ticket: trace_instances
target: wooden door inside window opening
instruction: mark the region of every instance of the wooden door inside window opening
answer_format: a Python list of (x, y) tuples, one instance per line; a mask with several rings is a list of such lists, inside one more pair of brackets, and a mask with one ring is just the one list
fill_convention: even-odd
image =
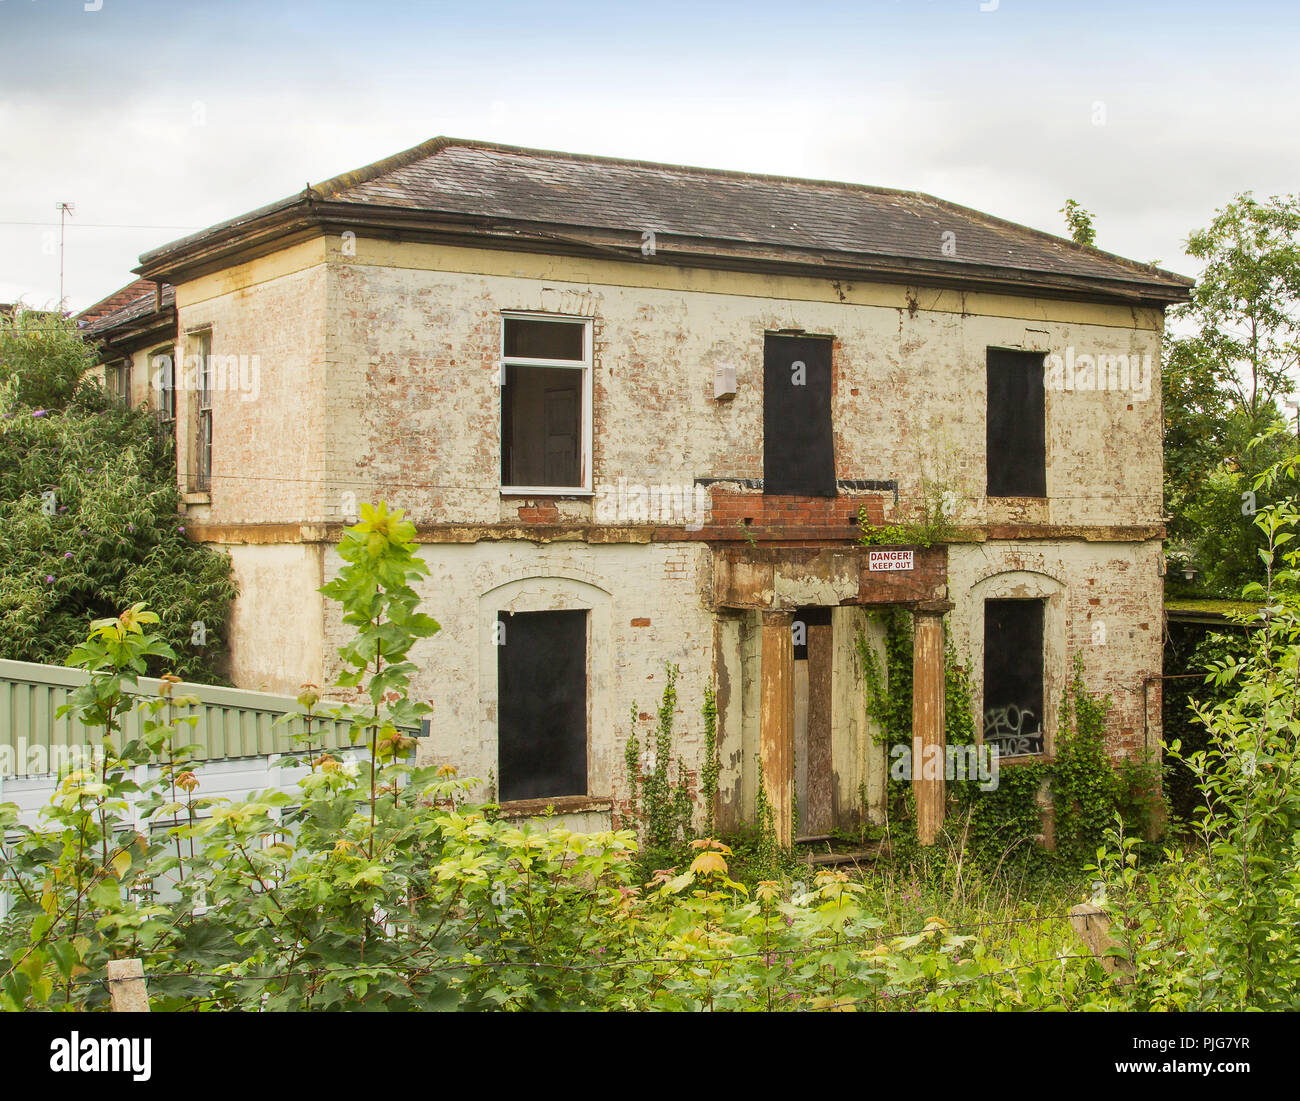
[(793, 676), (794, 708), (795, 784), (798, 813), (796, 840), (825, 837), (834, 830), (834, 778), (832, 754), (832, 690), (833, 638), (830, 607), (808, 607), (797, 611), (792, 627), (794, 655)]

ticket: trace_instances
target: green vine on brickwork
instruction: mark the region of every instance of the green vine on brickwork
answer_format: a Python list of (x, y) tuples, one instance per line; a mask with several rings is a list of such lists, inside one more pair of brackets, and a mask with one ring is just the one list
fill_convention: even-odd
[(653, 758), (649, 768), (643, 767), (640, 758), (640, 742), (635, 733), (638, 711), (635, 701), (631, 706), (632, 729), (625, 750), (630, 812), (643, 846), (657, 850), (667, 850), (691, 840), (691, 803), (686, 766), (681, 756), (677, 757), (677, 781), (671, 781), (672, 742), (677, 695), (676, 685), (680, 672), (679, 666), (669, 663), (665, 665), (666, 681), (658, 712), (653, 744)]
[(922, 478), (920, 515), (915, 519), (898, 524), (874, 525), (870, 523), (865, 505), (859, 509), (858, 518), (860, 533), (859, 543), (864, 546), (897, 545), (928, 547), (949, 542), (956, 531), (954, 519), (958, 497), (943, 482)]
[(1131, 830), (1144, 834), (1151, 830), (1160, 804), (1160, 767), (1149, 753), (1113, 762), (1106, 750), (1106, 717), (1112, 702), (1109, 696), (1098, 699), (1088, 693), (1084, 684), (1082, 655), (1075, 654), (1071, 682), (1063, 693), (1059, 734), (1051, 781), (1055, 810), (1057, 852), (1076, 863), (1093, 859), (1100, 840), (1118, 812)]
[(775, 813), (762, 780), (761, 759), (758, 763), (758, 783), (755, 802), (756, 838), (754, 849), (753, 864), (756, 874), (767, 877), (778, 874), (784, 865), (786, 856), (781, 847), (776, 828)]
[(704, 691), (704, 703), (702, 707), (702, 715), (704, 722), (704, 759), (701, 770), (701, 793), (705, 809), (705, 837), (713, 838), (715, 828), (715, 814), (721, 768), (717, 750), (717, 711), (715, 690), (711, 684), (706, 684)]
[[(1017, 852), (1031, 861), (1050, 859), (1076, 866), (1092, 858), (1116, 812), (1139, 829), (1148, 829), (1158, 811), (1159, 768), (1147, 757), (1113, 763), (1106, 750), (1106, 724), (1111, 698), (1090, 695), (1084, 682), (1082, 655), (1075, 655), (1072, 678), (1064, 691), (1054, 759), (1023, 761), (999, 767), (997, 786), (986, 792), (976, 778), (948, 782), (949, 810), (945, 827), (953, 843), (964, 841), (976, 861), (998, 862)], [(864, 679), (867, 713), (880, 729), (892, 765), (892, 747), (912, 744), (912, 637), (910, 617), (903, 608), (891, 608), (874, 616), (885, 628), (883, 664), (866, 636), (858, 634), (857, 648)], [(945, 733), (947, 746), (968, 746), (977, 741), (972, 695), (968, 676), (950, 642), (945, 647)], [(890, 767), (887, 806), (893, 835), (907, 847), (915, 843), (915, 802), (911, 780), (895, 776)], [(1037, 844), (1043, 829), (1039, 797), (1046, 783), (1055, 808), (1055, 856), (1051, 859)]]
[(637, 704), (633, 702), (630, 709), (630, 722), (629, 735), (625, 744), (624, 756), (628, 794), (628, 811), (631, 822), (634, 826), (639, 822), (638, 805), (638, 791), (640, 776), (640, 743), (636, 731), (638, 716)]

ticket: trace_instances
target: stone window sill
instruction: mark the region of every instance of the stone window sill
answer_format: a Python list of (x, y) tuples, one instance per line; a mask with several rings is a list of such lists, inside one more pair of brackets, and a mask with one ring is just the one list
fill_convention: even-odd
[(503, 817), (510, 818), (534, 817), (545, 814), (547, 808), (553, 808), (556, 814), (593, 813), (608, 812), (613, 808), (611, 799), (586, 796), (566, 796), (523, 800), (518, 800), (501, 803), (500, 810)]
[(525, 489), (501, 488), (500, 493), (501, 498), (524, 498), (552, 500), (570, 498), (587, 498), (594, 497), (594, 491), (578, 489), (529, 490)]

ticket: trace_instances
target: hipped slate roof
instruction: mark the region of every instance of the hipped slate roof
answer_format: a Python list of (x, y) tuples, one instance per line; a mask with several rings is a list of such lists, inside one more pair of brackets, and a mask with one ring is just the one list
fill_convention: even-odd
[[(849, 184), (739, 173), (534, 150), (447, 138), (437, 139), (143, 255), (138, 273), (178, 281), (325, 232), (424, 240), (572, 255), (612, 256), (641, 263), (809, 274), (840, 280), (889, 281), (1159, 305), (1185, 300), (1192, 280), (992, 217), (924, 194)], [(655, 235), (653, 256), (644, 252), (647, 231)]]

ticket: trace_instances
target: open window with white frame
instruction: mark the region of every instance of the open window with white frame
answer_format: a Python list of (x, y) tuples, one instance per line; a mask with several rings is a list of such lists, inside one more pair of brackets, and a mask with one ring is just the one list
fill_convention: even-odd
[(109, 363), (105, 369), (106, 388), (110, 396), (127, 408), (131, 407), (132, 362), (129, 357)]
[(159, 421), (166, 425), (173, 425), (176, 418), (176, 394), (177, 388), (176, 373), (173, 361), (174, 349), (170, 346), (163, 346), (154, 349), (149, 355), (150, 373), (150, 383)]
[[(213, 434), (211, 328), (192, 331), (186, 335), (186, 353), (184, 361), (186, 386), (186, 401), (189, 412), (188, 485), (189, 492), (209, 492), (211, 481), (212, 447)], [(189, 384), (190, 377), (194, 378), (193, 389)]]
[(502, 315), (502, 354), (499, 378), (501, 393), (501, 492), (517, 494), (590, 494), (592, 486), (592, 320), (566, 316), (509, 312)]

